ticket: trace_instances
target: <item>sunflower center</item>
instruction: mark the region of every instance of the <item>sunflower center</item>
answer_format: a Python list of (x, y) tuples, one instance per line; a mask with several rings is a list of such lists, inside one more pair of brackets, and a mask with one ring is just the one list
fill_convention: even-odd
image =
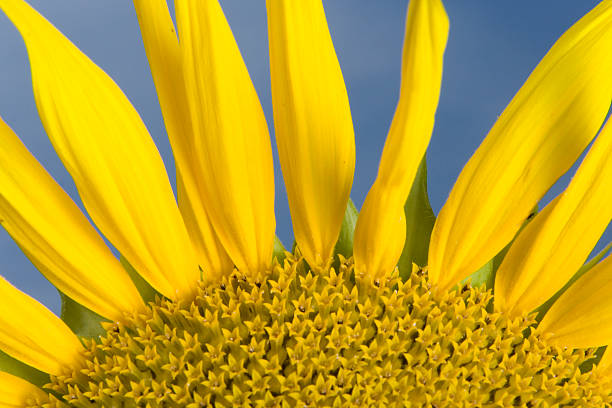
[(52, 389), (74, 407), (206, 407), (260, 406), (265, 407), (426, 406), (435, 407), (466, 406), (600, 406), (610, 401), (610, 391), (590, 372), (581, 373), (579, 366), (592, 357), (592, 352), (562, 350), (550, 346), (541, 338), (527, 334), (533, 321), (528, 318), (509, 319), (505, 315), (488, 311), (492, 297), (491, 292), (467, 286), (443, 295), (432, 294), (425, 272), (417, 271), (405, 283), (396, 276), (374, 285), (355, 279), (350, 260), (328, 269), (309, 271), (303, 261), (287, 258), (283, 267), (276, 265), (264, 282), (253, 282), (241, 276), (228, 277), (220, 286), (201, 287), (194, 302), (178, 303), (162, 300), (124, 325), (113, 325), (99, 342), (89, 342), (85, 367), (69, 376), (53, 379)]

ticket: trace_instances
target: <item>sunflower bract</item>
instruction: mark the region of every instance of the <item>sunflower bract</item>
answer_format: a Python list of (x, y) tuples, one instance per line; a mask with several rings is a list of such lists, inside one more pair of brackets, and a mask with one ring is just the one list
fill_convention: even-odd
[[(378, 175), (359, 213), (350, 200), (355, 164), (355, 140), (349, 98), (321, 0), (267, 0), (270, 79), (275, 134), (296, 241), (291, 254), (275, 238), (275, 188), (268, 123), (231, 28), (218, 0), (175, 0), (176, 28), (166, 0), (133, 0), (176, 165), (176, 198), (160, 153), (133, 104), (109, 76), (24, 0), (0, 0), (0, 8), (20, 31), (28, 51), (35, 100), (43, 126), (77, 188), (89, 219), (44, 169), (12, 130), (0, 118), (0, 222), (26, 255), (62, 294), (62, 319), (0, 277), (0, 408), (38, 408), (363, 407), (612, 407), (612, 350), (603, 351), (612, 341), (612, 256), (602, 260), (607, 250), (583, 264), (611, 219), (612, 125), (601, 125), (609, 111), (612, 91), (612, 0), (604, 0), (565, 32), (537, 66), (463, 170), (435, 222), (427, 197), (425, 155), (436, 118), (449, 20), (441, 0), (410, 0), (407, 14), (399, 100), (382, 155)], [(569, 186), (537, 215), (532, 209), (595, 139)], [(121, 255), (118, 262), (107, 243)]]

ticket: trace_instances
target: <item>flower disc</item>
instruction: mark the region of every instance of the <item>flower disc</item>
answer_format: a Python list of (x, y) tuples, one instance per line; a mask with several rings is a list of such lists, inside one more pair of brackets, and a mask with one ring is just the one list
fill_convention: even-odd
[(165, 299), (151, 305), (147, 313), (133, 316), (127, 324), (108, 324), (106, 337), (89, 342), (85, 366), (68, 376), (52, 378), (52, 389), (72, 406), (225, 407), (247, 406), (312, 407), (380, 406), (397, 407), (512, 406), (601, 406), (612, 401), (610, 390), (596, 372), (581, 373), (580, 365), (594, 356), (592, 351), (571, 351), (549, 346), (544, 338), (528, 334), (533, 318), (508, 319), (504, 314), (488, 312), (492, 294), (484, 289), (465, 286), (449, 293), (438, 294), (430, 288), (425, 271), (416, 270), (405, 283), (395, 275), (384, 282), (370, 283), (355, 277), (351, 260), (341, 262), (339, 267), (310, 271), (303, 262), (290, 256), (282, 266), (276, 264), (265, 281), (259, 282), (234, 274), (219, 285), (201, 287), (194, 302), (175, 303)]

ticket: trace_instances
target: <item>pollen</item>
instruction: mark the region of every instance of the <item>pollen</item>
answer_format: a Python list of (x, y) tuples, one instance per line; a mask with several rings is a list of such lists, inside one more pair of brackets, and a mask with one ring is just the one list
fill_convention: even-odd
[(61, 400), (74, 407), (279, 407), (548, 407), (605, 406), (612, 401), (610, 384), (595, 371), (581, 372), (580, 367), (594, 357), (594, 350), (567, 350), (548, 345), (545, 339), (530, 333), (535, 321), (530, 315), (513, 319), (490, 311), (492, 293), (484, 289), (465, 285), (445, 294), (432, 290), (425, 271), (416, 269), (405, 282), (395, 274), (384, 281), (370, 282), (355, 276), (351, 259), (341, 259), (335, 267), (311, 270), (299, 257), (288, 255), (282, 266), (276, 262), (265, 280), (255, 281), (248, 277), (235, 274), (216, 285), (200, 286), (197, 297), (191, 302), (178, 303), (163, 299), (151, 304), (146, 313), (135, 315), (123, 324), (108, 324), (106, 335), (96, 340), (88, 340), (83, 366), (68, 375), (53, 378), (48, 388)]

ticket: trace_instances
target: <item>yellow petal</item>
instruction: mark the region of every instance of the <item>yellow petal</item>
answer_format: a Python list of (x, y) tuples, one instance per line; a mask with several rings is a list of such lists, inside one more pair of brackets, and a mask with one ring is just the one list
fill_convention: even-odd
[(8, 126), (0, 119), (0, 207), (0, 223), (50, 282), (69, 297), (100, 315), (112, 320), (120, 320), (125, 312), (132, 312), (144, 306), (138, 292), (127, 274), (86, 218), (70, 198), (35, 159)]
[(233, 35), (217, 0), (176, 0), (175, 5), (182, 55), (182, 64), (194, 132), (193, 151), (197, 158), (201, 183), (202, 202), (218, 237), (237, 268), (243, 272), (256, 274), (267, 270), (271, 262), (275, 228), (274, 205), (274, 179), (271, 148), (268, 130), (263, 111)]
[(574, 348), (598, 347), (603, 345), (612, 344), (612, 299), (612, 257), (609, 256), (594, 267), (579, 279), (563, 293), (546, 314), (538, 327), (538, 331), (548, 334), (550, 344)]
[(599, 363), (595, 369), (596, 370), (603, 374), (609, 376), (612, 372), (609, 370), (612, 369), (612, 351), (610, 348), (606, 348), (606, 350), (600, 360)]
[(231, 272), (233, 265), (214, 231), (201, 201), (197, 162), (194, 153), (194, 139), (182, 70), (180, 47), (166, 0), (133, 0), (139, 22), (145, 48), (156, 87), (170, 142), (173, 150), (177, 171), (177, 186), (179, 207), (204, 274), (205, 279)]
[(401, 255), (405, 240), (406, 222), (404, 216), (404, 206), (409, 194), (420, 162), (427, 148), (434, 125), (434, 119), (439, 97), (442, 77), (443, 57), (448, 35), (449, 22), (442, 3), (438, 0), (412, 0), (409, 4), (407, 16), (402, 68), (402, 78), (400, 97), (382, 155), (377, 178), (367, 196), (359, 216), (355, 232), (354, 256), (356, 272), (379, 278), (392, 271)]
[(61, 320), (37, 301), (15, 288), (0, 276), (0, 349), (11, 356), (33, 367), (53, 375), (58, 375), (62, 373), (65, 367), (75, 368), (81, 358), (80, 353), (83, 349), (79, 340)]
[[(213, 228), (203, 203), (198, 192), (199, 188), (187, 188), (181, 172), (177, 170), (177, 197), (180, 210), (197, 253), (199, 262), (203, 270), (203, 281), (209, 281), (214, 280), (218, 281), (222, 276), (230, 274), (233, 271), (234, 265), (221, 243)], [(196, 181), (196, 177), (190, 180)]]
[(612, 350), (609, 346), (605, 351), (602, 357), (602, 358), (596, 368), (596, 370), (603, 374), (608, 376), (612, 375)]
[(567, 171), (596, 134), (608, 111), (612, 89), (612, 23), (612, 1), (605, 0), (566, 32), (551, 49), (536, 68), (499, 118), (489, 134), (463, 169), (435, 224), (429, 254), (429, 276), (441, 288), (449, 288), (484, 265), (512, 239), (533, 207), (556, 180)]
[(190, 163), (188, 159), (189, 137), (186, 133), (191, 133), (191, 123), (187, 105), (181, 65), (181, 55), (177, 35), (165, 0), (133, 0), (140, 27), (146, 52), (157, 91), (160, 104), (173, 149), (182, 160), (176, 166), (189, 168)]
[(38, 406), (48, 401), (48, 394), (43, 391), (39, 388), (25, 380), (19, 377), (0, 371), (0, 408), (24, 408), (34, 406)]
[(518, 236), (505, 257), (496, 275), (495, 288), (495, 308), (514, 315), (532, 311), (560, 290), (585, 261), (612, 219), (612, 155), (612, 124), (610, 120), (596, 140), (566, 190), (552, 203), (534, 218)]
[(176, 203), (162, 160), (140, 117), (115, 83), (38, 13), (21, 0), (0, 0), (0, 5), (20, 31), (26, 43), (31, 64), (35, 98), (43, 124), (58, 154), (74, 180), (85, 207), (100, 230), (150, 284), (166, 296), (174, 298), (178, 292), (189, 293), (200, 276), (192, 246)]
[(328, 28), (321, 0), (300, 1), (286, 0), (267, 0), (272, 95), (277, 146), (290, 207), (295, 238), (302, 254), (310, 265), (320, 265), (328, 262), (339, 235), (352, 184), (355, 161), (355, 151), (353, 127), (349, 104), (343, 78)]

